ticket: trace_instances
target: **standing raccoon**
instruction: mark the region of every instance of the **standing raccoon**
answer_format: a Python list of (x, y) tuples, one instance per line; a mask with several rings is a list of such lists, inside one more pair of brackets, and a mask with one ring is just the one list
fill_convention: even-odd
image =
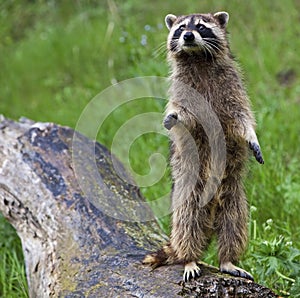
[[(146, 256), (143, 262), (154, 267), (167, 264), (184, 263), (183, 280), (187, 281), (201, 274), (197, 262), (208, 245), (213, 235), (217, 235), (218, 252), (220, 271), (253, 280), (251, 274), (235, 265), (246, 246), (248, 209), (247, 202), (241, 178), (250, 149), (259, 163), (264, 163), (258, 140), (255, 131), (255, 121), (245, 89), (237, 66), (231, 54), (226, 31), (229, 15), (225, 12), (218, 12), (214, 14), (195, 14), (184, 16), (167, 15), (165, 19), (166, 26), (170, 30), (167, 43), (168, 57), (171, 67), (171, 84), (169, 92), (170, 96), (163, 124), (169, 132), (171, 143), (171, 163), (173, 183), (172, 194), (172, 229), (169, 243), (157, 252)], [(222, 160), (215, 160), (213, 152), (218, 145), (218, 139), (223, 140), (225, 149)], [(211, 115), (216, 115), (223, 134), (215, 133)], [(223, 170), (217, 174), (212, 169), (219, 164)], [(211, 130), (207, 129), (211, 123)]]

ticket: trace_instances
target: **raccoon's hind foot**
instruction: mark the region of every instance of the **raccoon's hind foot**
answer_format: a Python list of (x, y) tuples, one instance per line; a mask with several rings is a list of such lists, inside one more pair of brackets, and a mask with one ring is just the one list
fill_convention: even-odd
[(195, 261), (191, 261), (193, 262), (186, 263), (184, 268), (183, 281), (186, 282), (190, 280), (200, 276), (201, 275), (201, 271), (196, 262)]
[(220, 265), (220, 271), (224, 273), (227, 273), (233, 276), (246, 278), (247, 279), (254, 281), (254, 279), (252, 275), (243, 269), (238, 267), (234, 265), (230, 262), (227, 262)]

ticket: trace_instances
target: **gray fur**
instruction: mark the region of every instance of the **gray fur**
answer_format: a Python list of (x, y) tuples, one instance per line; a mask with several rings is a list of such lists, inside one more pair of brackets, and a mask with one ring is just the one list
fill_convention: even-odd
[[(248, 208), (242, 180), (245, 166), (249, 153), (249, 145), (257, 149), (256, 157), (259, 162), (263, 163), (259, 145), (255, 132), (255, 121), (241, 77), (239, 69), (230, 52), (225, 28), (228, 20), (228, 13), (222, 12), (214, 14), (197, 14), (185, 16), (167, 18), (166, 22), (170, 31), (168, 39), (168, 59), (171, 66), (169, 100), (166, 110), (165, 122), (168, 126), (171, 143), (171, 162), (173, 183), (172, 201), (173, 207), (171, 238), (165, 256), (152, 254), (144, 263), (167, 263), (182, 262), (186, 264), (193, 262), (197, 262), (208, 245), (213, 234), (217, 234), (220, 270), (236, 275), (252, 278), (250, 274), (234, 265), (239, 259), (246, 246), (247, 238), (247, 228)], [(185, 46), (184, 41), (172, 38), (178, 25), (185, 23), (185, 30), (182, 34), (189, 31), (195, 33), (197, 46), (191, 49)], [(218, 42), (207, 47), (206, 42), (193, 27), (197, 22), (201, 22), (212, 30)], [(189, 272), (185, 272), (185, 276), (195, 276)], [(193, 24), (189, 24), (189, 20), (193, 20)]]

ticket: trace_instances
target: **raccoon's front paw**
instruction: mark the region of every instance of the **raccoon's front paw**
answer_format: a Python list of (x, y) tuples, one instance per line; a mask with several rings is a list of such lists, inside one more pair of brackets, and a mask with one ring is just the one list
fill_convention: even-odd
[(174, 126), (177, 124), (178, 120), (178, 115), (176, 113), (172, 113), (172, 114), (167, 115), (163, 122), (164, 126), (167, 130), (169, 130)]
[(227, 262), (220, 265), (220, 271), (224, 273), (227, 273), (233, 276), (246, 278), (247, 279), (254, 281), (253, 276), (249, 273), (243, 269), (238, 267), (234, 265), (230, 262)]
[(183, 281), (186, 282), (190, 280), (200, 276), (201, 275), (201, 271), (197, 264), (193, 261), (194, 262), (187, 263), (185, 264), (183, 277)]
[(253, 152), (254, 155), (256, 159), (260, 164), (264, 164), (264, 160), (262, 156), (262, 153), (260, 147), (257, 143), (253, 142), (250, 141), (249, 143), (249, 147)]

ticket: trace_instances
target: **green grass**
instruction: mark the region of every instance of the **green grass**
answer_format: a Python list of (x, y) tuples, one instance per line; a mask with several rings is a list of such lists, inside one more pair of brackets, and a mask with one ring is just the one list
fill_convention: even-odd
[(24, 297), (28, 297), (27, 290), (27, 283), (25, 273), (24, 263), (20, 240), (16, 235), (15, 230), (7, 223), (3, 217), (0, 217), (1, 236), (0, 239), (0, 297), (8, 297), (13, 298)]
[[(241, 263), (254, 274), (256, 280), (274, 289), (282, 296), (296, 297), (300, 291), (299, 266), (300, 219), (298, 214), (300, 186), (300, 95), (299, 50), (300, 46), (299, 3), (293, 0), (279, 1), (252, 1), (226, 0), (204, 2), (190, 1), (140, 1), (136, 0), (80, 1), (15, 1), (1, 1), (0, 8), (0, 112), (8, 117), (16, 119), (23, 116), (39, 121), (55, 122), (64, 125), (75, 127), (81, 113), (92, 98), (111, 84), (133, 77), (144, 76), (167, 76), (168, 70), (163, 48), (167, 33), (163, 23), (164, 16), (168, 13), (174, 14), (225, 10), (230, 13), (229, 29), (232, 49), (242, 66), (258, 124), (257, 130), (265, 159), (265, 166), (260, 166), (253, 159), (250, 163), (250, 171), (245, 181), (251, 212), (249, 247)], [(10, 226), (1, 217), (0, 226), (0, 297), (26, 297), (26, 287), (20, 242)], [(98, 139), (110, 148), (114, 136), (120, 127), (130, 117), (147, 112), (163, 112), (165, 101), (146, 98), (121, 107), (112, 113), (105, 123)], [(168, 153), (168, 141), (166, 136), (150, 133), (135, 140), (128, 153), (132, 169), (141, 176), (150, 172), (149, 157), (156, 151), (167, 157)], [(152, 199), (167, 193), (170, 189), (169, 169), (167, 169), (161, 180), (152, 186), (141, 188), (147, 199)], [(206, 261), (216, 264), (215, 251), (212, 247), (206, 255)], [(282, 83), (279, 74), (291, 73), (286, 83)], [(160, 223), (167, 230), (169, 221), (167, 216)], [(124, 161), (127, 156), (117, 156)]]

